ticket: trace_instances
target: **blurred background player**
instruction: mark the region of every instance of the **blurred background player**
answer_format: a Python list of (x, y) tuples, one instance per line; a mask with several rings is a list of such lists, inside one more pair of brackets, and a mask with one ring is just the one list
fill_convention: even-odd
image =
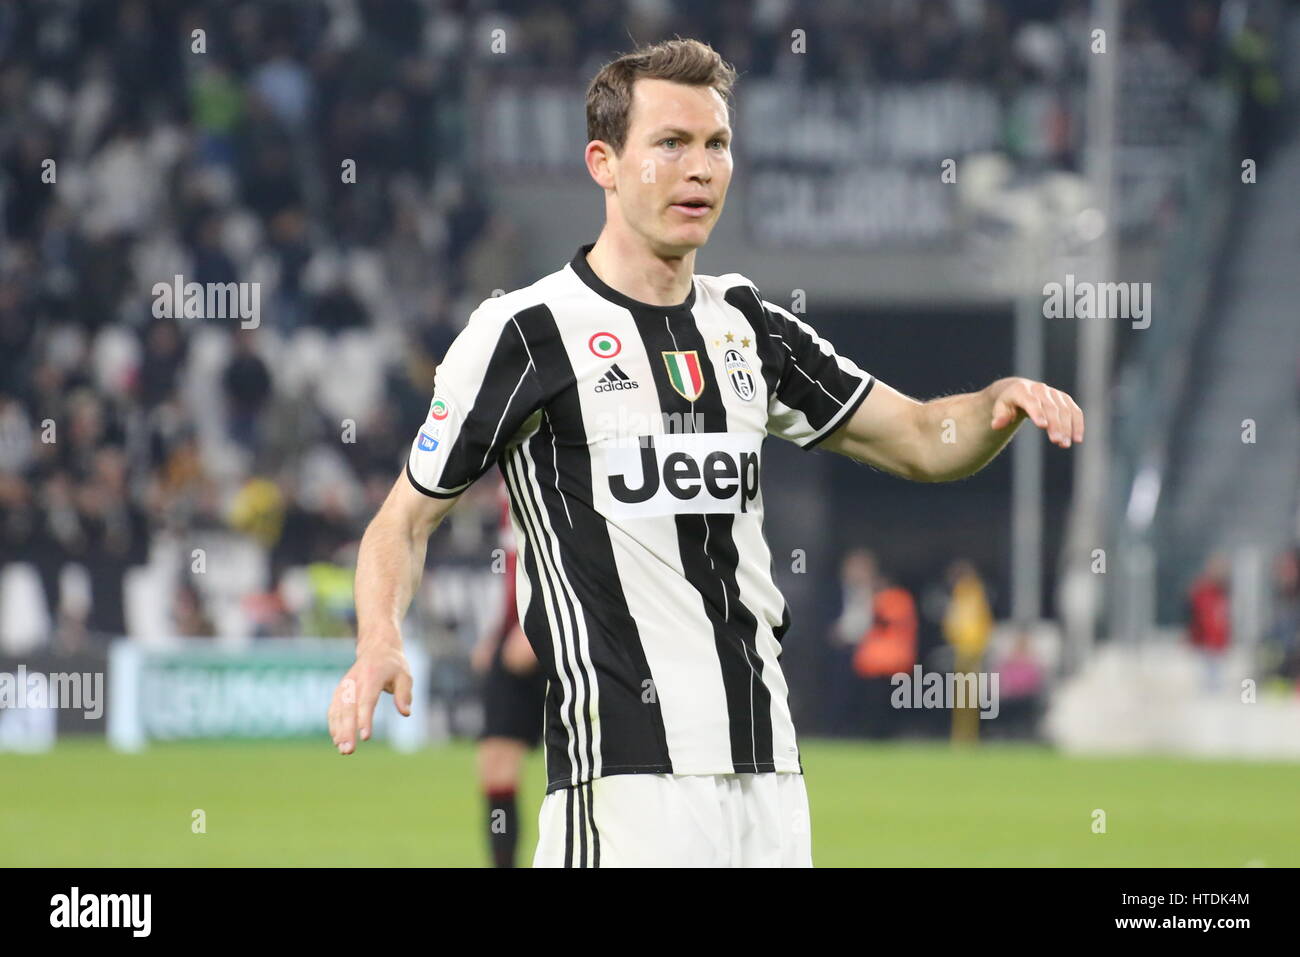
[(484, 722), (477, 749), (478, 780), (487, 806), (488, 844), (494, 867), (515, 867), (519, 833), (517, 798), (523, 763), (527, 751), (537, 747), (541, 739), (546, 681), (538, 666), (537, 659), (519, 623), (516, 596), (517, 555), (510, 526), (509, 507), (503, 482), (499, 490), (501, 501), (501, 545), (505, 553), (505, 585), (500, 622), (484, 636), (473, 652), (474, 670), (483, 675)]
[(868, 713), (867, 733), (869, 737), (888, 738), (898, 733), (902, 718), (893, 704), (894, 676), (901, 673), (910, 675), (917, 662), (918, 621), (915, 601), (908, 590), (882, 573), (873, 560), (871, 564), (872, 585), (871, 616), (868, 629), (862, 635), (853, 658), (853, 669), (865, 681)]
[(1228, 560), (1224, 554), (1217, 552), (1207, 558), (1202, 571), (1189, 590), (1188, 599), (1188, 638), (1203, 662), (1205, 687), (1210, 690), (1218, 688), (1223, 657), (1231, 641), (1231, 614), (1230, 569)]
[[(982, 581), (973, 564), (964, 558), (952, 563), (948, 572), (951, 595), (943, 621), (944, 637), (955, 653), (953, 671), (960, 675), (979, 672), (992, 632), (993, 620)], [(963, 707), (953, 707), (952, 740), (957, 741), (974, 741), (978, 736), (980, 720), (979, 711), (974, 702), (967, 701)]]

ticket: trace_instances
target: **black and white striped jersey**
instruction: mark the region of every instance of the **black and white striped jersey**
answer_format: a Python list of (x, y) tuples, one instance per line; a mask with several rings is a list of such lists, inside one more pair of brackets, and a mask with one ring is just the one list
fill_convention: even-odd
[(412, 445), (406, 473), (417, 490), (434, 497), (455, 497), (495, 464), (506, 477), (518, 550), (517, 587), (520, 619), (549, 680), (545, 709), (548, 791), (620, 773), (723, 774), (802, 771), (779, 658), (790, 611), (774, 581), (772, 558), (762, 530), (761, 447), (768, 433), (810, 448), (848, 417), (868, 394), (875, 380), (788, 311), (763, 300), (754, 285), (741, 275), (695, 276), (687, 300), (671, 308), (640, 303), (603, 284), (586, 262), (587, 245), (561, 269), (529, 286), (486, 301), (475, 311), (437, 369), (429, 414)]

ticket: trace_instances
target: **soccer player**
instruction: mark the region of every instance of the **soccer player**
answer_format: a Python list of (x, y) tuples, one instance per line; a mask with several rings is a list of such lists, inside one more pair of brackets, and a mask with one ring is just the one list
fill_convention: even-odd
[(344, 755), (368, 738), (379, 691), (393, 692), (398, 712), (409, 713), (411, 684), (398, 629), (419, 578), (427, 538), (461, 493), (494, 464), (505, 474), (519, 550), (518, 601), (524, 629), (548, 679), (544, 735), (548, 783), (540, 814), (535, 866), (699, 865), (716, 866), (809, 866), (811, 832), (800, 758), (779, 657), (791, 616), (773, 580), (771, 555), (762, 532), (761, 451), (765, 435), (828, 449), (909, 480), (939, 482), (971, 475), (997, 455), (1027, 416), (1062, 448), (1083, 440), (1084, 417), (1072, 398), (1042, 383), (1012, 376), (977, 391), (920, 403), (875, 379), (740, 275), (696, 276), (694, 261), (722, 212), (732, 174), (729, 101), (735, 73), (708, 45), (675, 39), (621, 57), (602, 68), (588, 89), (586, 167), (605, 199), (605, 224), (595, 243), (582, 246), (567, 265), (524, 288), (487, 300), (475, 311), (439, 366), (428, 419), (414, 439), (406, 468), (363, 537), (357, 566), (358, 657), (336, 692), (329, 719), (334, 742)]
[[(477, 750), (479, 782), (487, 807), (488, 844), (494, 866), (506, 868), (515, 866), (519, 830), (517, 795), (525, 755), (541, 741), (546, 680), (520, 625), (517, 609), (517, 551), (506, 541), (505, 587), (503, 615), (474, 651), (475, 670), (483, 672), (484, 723)], [(513, 536), (507, 496), (502, 487), (502, 532)]]

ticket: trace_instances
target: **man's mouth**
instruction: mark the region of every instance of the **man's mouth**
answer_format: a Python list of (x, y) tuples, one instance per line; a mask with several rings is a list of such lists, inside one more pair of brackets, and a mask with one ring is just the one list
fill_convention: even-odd
[(704, 216), (712, 209), (711, 205), (706, 202), (697, 200), (693, 200), (672, 204), (671, 208), (686, 216), (696, 218)]

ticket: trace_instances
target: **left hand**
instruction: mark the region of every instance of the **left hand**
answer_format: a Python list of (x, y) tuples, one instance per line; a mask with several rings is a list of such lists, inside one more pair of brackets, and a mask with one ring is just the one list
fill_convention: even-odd
[(1069, 448), (1072, 444), (1083, 440), (1085, 424), (1083, 412), (1071, 396), (1042, 382), (1019, 377), (1012, 377), (996, 381), (991, 387), (993, 399), (993, 414), (990, 427), (996, 431), (1018, 424), (1020, 420), (1027, 417), (1036, 425), (1046, 431), (1051, 442), (1063, 448)]

